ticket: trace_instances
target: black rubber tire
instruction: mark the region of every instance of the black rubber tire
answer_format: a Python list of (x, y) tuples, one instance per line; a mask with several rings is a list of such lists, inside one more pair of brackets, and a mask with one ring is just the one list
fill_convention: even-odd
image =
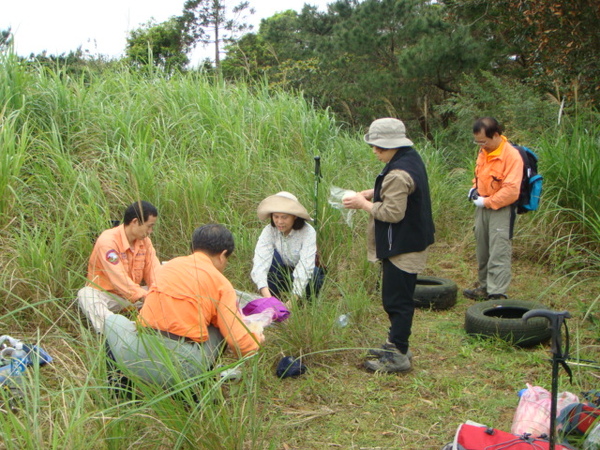
[(451, 280), (436, 277), (422, 276), (418, 276), (414, 295), (413, 297), (416, 307), (423, 308), (430, 308), (436, 310), (443, 310), (448, 309), (455, 305), (457, 300), (457, 295), (458, 289), (456, 283)]
[(529, 301), (513, 299), (502, 299), (498, 300), (490, 300), (477, 303), (468, 308), (465, 314), (465, 329), (468, 335), (495, 336), (511, 344), (522, 347), (529, 347), (543, 342), (551, 337), (551, 330), (547, 319), (540, 317), (531, 318), (525, 323), (521, 317), (530, 310), (539, 309), (549, 310), (549, 308), (541, 304)]

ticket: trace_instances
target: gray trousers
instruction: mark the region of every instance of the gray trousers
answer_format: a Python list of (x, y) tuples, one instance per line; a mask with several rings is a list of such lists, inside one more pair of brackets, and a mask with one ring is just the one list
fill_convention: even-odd
[(200, 344), (181, 340), (176, 340), (162, 335), (154, 329), (142, 329), (138, 330), (136, 324), (120, 314), (113, 314), (105, 318), (104, 329), (104, 334), (118, 366), (128, 378), (137, 379), (167, 387), (200, 375), (212, 368), (224, 345), (224, 338), (216, 327), (208, 326), (209, 340)]
[(476, 243), (476, 253), (478, 264), (478, 273), (479, 285), (491, 295), (496, 294), (506, 294), (511, 278), (512, 236), (512, 228), (514, 221), (514, 208), (510, 206), (496, 210), (481, 208), (476, 208), (474, 232)]
[(129, 301), (116, 295), (87, 286), (78, 291), (77, 298), (80, 309), (83, 311), (97, 333), (102, 333), (104, 326), (105, 319), (109, 316), (119, 312), (132, 305)]

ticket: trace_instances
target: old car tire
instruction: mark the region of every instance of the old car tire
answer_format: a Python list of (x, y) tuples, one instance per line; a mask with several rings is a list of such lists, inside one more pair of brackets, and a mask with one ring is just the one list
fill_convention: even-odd
[(474, 304), (468, 308), (465, 314), (465, 329), (468, 335), (495, 336), (514, 345), (525, 347), (536, 345), (550, 338), (551, 332), (548, 321), (541, 317), (530, 318), (526, 323), (522, 319), (523, 315), (530, 310), (539, 309), (549, 310), (546, 306), (535, 302), (512, 299), (501, 299), (499, 300), (490, 300)]
[(429, 308), (437, 310), (442, 310), (447, 309), (455, 305), (457, 300), (457, 293), (458, 289), (456, 283), (450, 280), (442, 278), (425, 276), (418, 276), (414, 296), (415, 307), (425, 308)]

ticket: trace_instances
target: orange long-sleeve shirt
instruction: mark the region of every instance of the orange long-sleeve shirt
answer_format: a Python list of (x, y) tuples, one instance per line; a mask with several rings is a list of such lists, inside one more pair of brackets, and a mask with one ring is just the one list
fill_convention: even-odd
[(498, 148), (488, 153), (482, 149), (479, 152), (476, 163), (475, 176), (473, 180), (473, 187), (477, 188), (479, 195), (486, 197), (484, 200), (484, 207), (496, 210), (510, 205), (514, 203), (518, 200), (523, 173), (523, 161), (518, 151), (507, 141), (506, 137), (501, 136), (503, 142)]
[(149, 286), (155, 281), (155, 271), (161, 266), (151, 241), (148, 237), (140, 240), (136, 240), (133, 247), (130, 246), (125, 232), (124, 224), (122, 224), (114, 228), (106, 230), (100, 235), (95, 244), (88, 266), (87, 285), (97, 289), (105, 290), (133, 302), (135, 302), (146, 295), (147, 291), (141, 287), (142, 282)]
[(259, 345), (256, 338), (247, 330), (239, 313), (236, 293), (230, 282), (213, 264), (209, 257), (201, 252), (196, 252), (191, 255), (176, 258), (163, 265), (157, 273), (155, 284), (151, 287), (139, 315), (139, 321), (141, 325), (183, 336), (202, 343), (208, 339), (208, 324), (218, 328), (230, 347), (239, 355), (245, 355), (258, 349)]

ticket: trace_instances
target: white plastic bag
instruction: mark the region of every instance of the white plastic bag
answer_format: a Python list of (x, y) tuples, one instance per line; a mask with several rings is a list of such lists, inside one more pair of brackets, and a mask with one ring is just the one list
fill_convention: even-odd
[[(522, 435), (528, 433), (535, 437), (539, 437), (544, 434), (549, 435), (550, 427), (551, 393), (547, 390), (539, 386), (532, 386), (527, 383), (527, 388), (522, 394), (514, 416), (511, 429), (511, 433), (518, 435)], [(579, 402), (578, 396), (567, 391), (557, 394), (557, 416), (564, 407), (570, 404)]]
[(353, 191), (334, 186), (330, 186), (330, 194), (328, 202), (333, 208), (340, 210), (342, 216), (349, 227), (352, 227), (353, 217), (355, 210), (346, 208), (343, 206), (342, 199), (345, 195), (357, 194)]

